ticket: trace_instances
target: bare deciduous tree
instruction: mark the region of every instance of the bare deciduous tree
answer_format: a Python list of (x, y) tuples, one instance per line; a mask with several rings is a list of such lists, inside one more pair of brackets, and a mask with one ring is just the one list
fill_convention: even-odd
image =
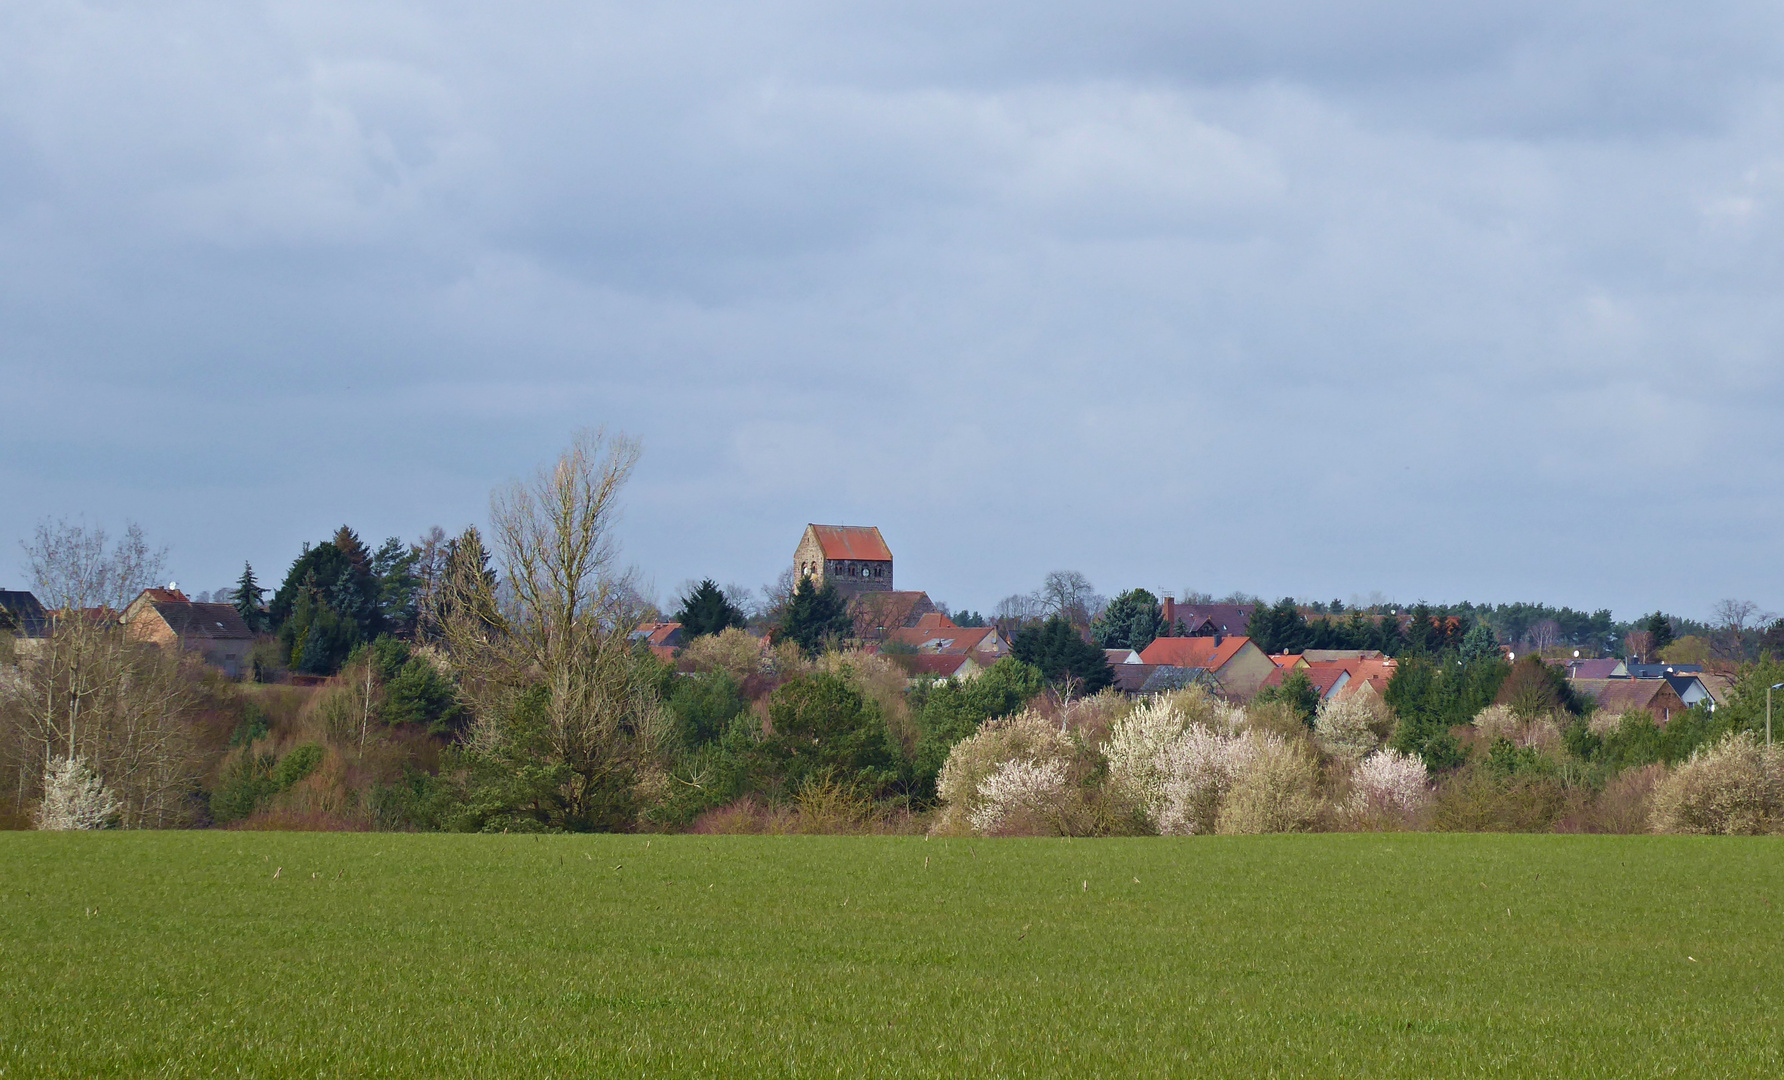
[(16, 795), (20, 805), (41, 795), (41, 781), (56, 758), (82, 759), (117, 798), (122, 826), (156, 828), (184, 824), (191, 814), (188, 799), (200, 765), (190, 726), (199, 704), (198, 686), (180, 655), (128, 639), (113, 620), (77, 614), (63, 614), (41, 649), (0, 690), (0, 718), (6, 731), (5, 748), (18, 775)]
[(1745, 600), (1723, 599), (1713, 607), (1714, 631), (1711, 637), (1711, 649), (1719, 660), (1732, 663), (1740, 663), (1748, 658), (1750, 651), (1750, 639), (1754, 631), (1770, 619), (1754, 602)]
[(1539, 654), (1545, 650), (1553, 647), (1560, 642), (1560, 628), (1558, 623), (1551, 619), (1545, 619), (1532, 624), (1525, 633), (1525, 641), (1530, 651)]
[(1046, 616), (1060, 615), (1080, 630), (1085, 629), (1107, 604), (1107, 600), (1095, 592), (1091, 583), (1083, 574), (1076, 571), (1055, 571), (1046, 575), (1036, 598), (1039, 609)]
[(55, 610), (107, 607), (120, 612), (141, 590), (161, 582), (164, 571), (167, 548), (150, 549), (140, 525), (128, 523), (124, 534), (113, 544), (104, 528), (60, 519), (46, 519), (38, 523), (32, 541), (22, 544), (31, 571), (33, 592), (46, 607)]
[[(630, 782), (641, 754), (660, 733), (638, 677), (629, 636), (640, 620), (638, 597), (629, 576), (618, 569), (613, 527), (619, 510), (619, 495), (639, 456), (636, 441), (595, 432), (581, 434), (552, 467), (493, 496), (491, 534), (503, 577), (501, 591), (461, 559), (450, 580), (444, 639), (478, 710), (470, 741), (473, 750), (507, 760), (533, 759), (550, 774), (551, 818), (573, 826), (600, 825), (604, 810)], [(542, 689), (538, 722), (516, 723), (517, 704)]]

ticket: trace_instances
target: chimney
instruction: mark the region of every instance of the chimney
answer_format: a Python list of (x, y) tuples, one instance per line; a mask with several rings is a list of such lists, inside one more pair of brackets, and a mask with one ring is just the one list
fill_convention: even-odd
[(1164, 630), (1163, 636), (1173, 636), (1176, 622), (1175, 611), (1175, 600), (1168, 595), (1163, 598), (1161, 606), (1161, 612)]
[(1213, 639), (1214, 645), (1217, 649), (1222, 644), (1225, 635), (1221, 632), (1217, 630)]

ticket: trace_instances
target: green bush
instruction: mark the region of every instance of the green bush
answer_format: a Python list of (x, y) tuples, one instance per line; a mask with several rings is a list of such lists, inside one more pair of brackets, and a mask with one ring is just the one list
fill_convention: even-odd
[(272, 777), (278, 791), (286, 790), (312, 773), (321, 762), (325, 753), (321, 745), (311, 743), (298, 746), (281, 759), (273, 772)]
[(769, 711), (773, 732), (760, 746), (768, 782), (782, 794), (791, 794), (811, 781), (828, 780), (873, 792), (881, 791), (897, 780), (899, 759), (891, 733), (876, 707), (855, 688), (847, 666), (838, 673), (822, 672), (784, 684), (770, 699)]
[(748, 707), (737, 680), (723, 671), (675, 678), (666, 697), (668, 706), (676, 718), (679, 735), (688, 748), (698, 748), (719, 738), (726, 732), (735, 718), (746, 711)]
[(209, 800), (210, 816), (215, 824), (225, 824), (251, 816), (262, 800), (276, 793), (279, 787), (272, 777), (275, 757), (270, 753), (244, 752), (233, 764), (226, 767)]
[(913, 766), (916, 793), (925, 798), (934, 795), (936, 780), (953, 746), (976, 733), (985, 721), (1016, 714), (1044, 687), (1040, 669), (1006, 656), (973, 680), (952, 680), (915, 692), (912, 703), (919, 734)]
[(270, 719), (264, 708), (255, 700), (246, 700), (244, 704), (241, 719), (232, 733), (229, 742), (230, 747), (247, 746), (268, 734), (270, 730)]

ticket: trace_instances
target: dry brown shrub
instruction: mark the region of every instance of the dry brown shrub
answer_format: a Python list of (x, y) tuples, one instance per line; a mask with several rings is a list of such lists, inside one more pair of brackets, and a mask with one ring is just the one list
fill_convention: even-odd
[(1435, 830), (1450, 832), (1546, 832), (1570, 809), (1568, 794), (1559, 782), (1549, 777), (1522, 777), (1507, 781), (1497, 780), (1475, 765), (1460, 771), (1440, 788), (1432, 820)]
[(1730, 734), (1710, 748), (1696, 752), (1661, 782), (1655, 793), (1651, 819), (1655, 832), (1739, 835), (1758, 835), (1784, 831), (1784, 749), (1762, 746), (1749, 731)]
[(1555, 826), (1556, 832), (1621, 834), (1637, 834), (1650, 832), (1655, 791), (1668, 774), (1667, 767), (1659, 763), (1625, 770), (1609, 781), (1602, 792), (1562, 818)]
[(374, 830), (374, 826), (369, 821), (323, 813), (303, 813), (281, 810), (271, 810), (227, 825), (227, 830), (263, 831), (365, 832)]
[(688, 831), (701, 835), (909, 835), (923, 832), (923, 821), (904, 807), (875, 803), (842, 785), (822, 782), (808, 784), (790, 804), (767, 803), (752, 795), (704, 813), (696, 818)]
[(702, 835), (785, 835), (796, 831), (797, 812), (786, 806), (769, 806), (753, 796), (746, 796), (730, 804), (707, 811), (696, 818), (689, 832)]

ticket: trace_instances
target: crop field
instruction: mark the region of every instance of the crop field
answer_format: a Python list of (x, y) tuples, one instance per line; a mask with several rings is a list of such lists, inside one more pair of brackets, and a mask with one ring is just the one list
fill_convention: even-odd
[(1125, 840), (927, 840), (919, 837), (473, 836), (217, 832), (0, 834), (0, 1076), (1162, 1076), (1784, 1076), (1784, 845), (1768, 839), (1381, 834)]

